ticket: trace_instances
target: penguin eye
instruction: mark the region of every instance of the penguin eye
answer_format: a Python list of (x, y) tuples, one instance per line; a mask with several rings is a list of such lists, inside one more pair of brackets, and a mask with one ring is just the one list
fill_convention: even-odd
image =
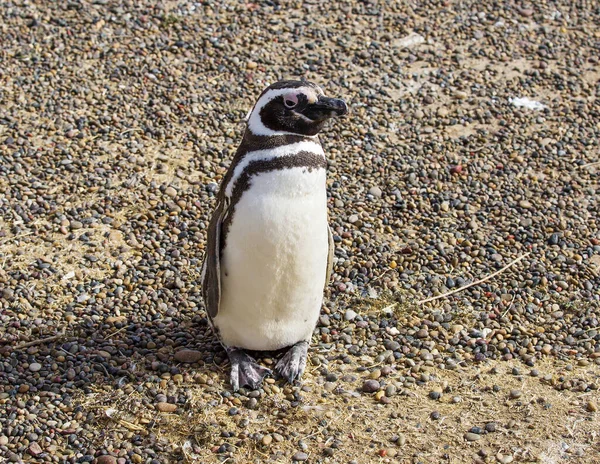
[(294, 108), (298, 103), (298, 98), (296, 94), (291, 93), (284, 96), (284, 105), (289, 109)]

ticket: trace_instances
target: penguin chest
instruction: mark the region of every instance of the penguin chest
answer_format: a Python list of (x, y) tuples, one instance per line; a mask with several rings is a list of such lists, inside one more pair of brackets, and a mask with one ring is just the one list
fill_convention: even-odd
[(295, 167), (262, 173), (252, 177), (250, 186), (241, 196), (236, 204), (221, 256), (221, 274), (222, 290), (219, 312), (214, 320), (225, 345), (254, 350), (277, 350), (311, 338), (320, 310), (325, 282), (328, 251), (328, 236), (325, 179), (325, 170)]

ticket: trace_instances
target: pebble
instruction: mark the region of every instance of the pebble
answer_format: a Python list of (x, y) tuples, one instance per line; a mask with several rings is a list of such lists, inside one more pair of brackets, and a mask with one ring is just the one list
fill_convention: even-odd
[(466, 432), (468, 433), (465, 433), (464, 438), (468, 441), (477, 441), (481, 439), (481, 435), (479, 434), (474, 433), (470, 432)]
[(381, 198), (382, 196), (382, 191), (379, 187), (375, 186), (369, 189), (369, 193), (375, 197), (377, 198)]
[(195, 350), (183, 349), (184, 350), (177, 351), (174, 356), (175, 361), (185, 363), (193, 363), (197, 362), (202, 359), (204, 353)]
[(299, 462), (307, 461), (308, 460), (308, 456), (306, 453), (302, 452), (296, 452), (292, 457), (292, 461)]
[(405, 435), (401, 433), (400, 433), (397, 438), (396, 443), (399, 446), (403, 446), (405, 445), (407, 441)]
[(441, 398), (442, 394), (441, 392), (437, 391), (431, 391), (429, 394), (429, 398), (433, 400), (438, 400)]
[(514, 458), (510, 455), (503, 455), (499, 453), (496, 456), (497, 461), (502, 464), (508, 464), (512, 462), (513, 462)]
[(29, 454), (35, 457), (41, 454), (43, 451), (39, 444), (36, 442), (31, 442), (28, 449)]
[(178, 194), (176, 189), (171, 186), (170, 186), (165, 189), (165, 194), (172, 198), (175, 198), (177, 195)]
[(485, 425), (485, 430), (490, 433), (492, 433), (496, 431), (497, 430), (497, 426), (495, 422), (490, 422)]
[(350, 309), (349, 309), (345, 311), (344, 316), (344, 320), (348, 321), (352, 321), (357, 317), (357, 313), (354, 311)]
[(169, 413), (174, 412), (177, 410), (177, 406), (178, 405), (165, 402), (160, 402), (156, 404), (156, 408), (160, 411)]
[(34, 362), (29, 365), (29, 370), (33, 372), (37, 372), (41, 370), (42, 366), (41, 364), (37, 363)]
[(589, 400), (586, 405), (586, 410), (589, 412), (597, 412), (598, 408), (597, 404), (595, 401), (591, 400)]
[(376, 380), (370, 379), (372, 380), (366, 380), (363, 384), (362, 391), (366, 393), (373, 393), (379, 390), (380, 386), (380, 383)]
[(513, 399), (517, 399), (521, 397), (522, 395), (522, 390), (512, 389), (509, 394), (510, 398)]
[(109, 455), (102, 455), (97, 458), (96, 463), (99, 464), (117, 464), (117, 458), (113, 456)]

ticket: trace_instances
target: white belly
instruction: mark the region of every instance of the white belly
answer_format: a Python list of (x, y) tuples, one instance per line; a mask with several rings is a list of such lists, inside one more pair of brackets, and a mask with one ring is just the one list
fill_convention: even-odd
[(252, 178), (250, 190), (245, 191), (236, 206), (222, 255), (221, 268), (222, 292), (219, 310), (214, 322), (225, 345), (254, 350), (274, 350), (290, 346), (300, 341), (310, 339), (320, 312), (326, 273), (328, 250), (327, 208), (324, 169), (291, 168), (260, 174)]

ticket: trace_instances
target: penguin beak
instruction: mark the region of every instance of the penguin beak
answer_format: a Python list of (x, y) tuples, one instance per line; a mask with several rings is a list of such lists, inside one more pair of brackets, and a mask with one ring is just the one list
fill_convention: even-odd
[(346, 102), (341, 99), (331, 98), (323, 96), (319, 96), (318, 100), (315, 103), (309, 104), (303, 112), (304, 115), (314, 121), (320, 121), (334, 117), (346, 115), (348, 112), (348, 108)]

